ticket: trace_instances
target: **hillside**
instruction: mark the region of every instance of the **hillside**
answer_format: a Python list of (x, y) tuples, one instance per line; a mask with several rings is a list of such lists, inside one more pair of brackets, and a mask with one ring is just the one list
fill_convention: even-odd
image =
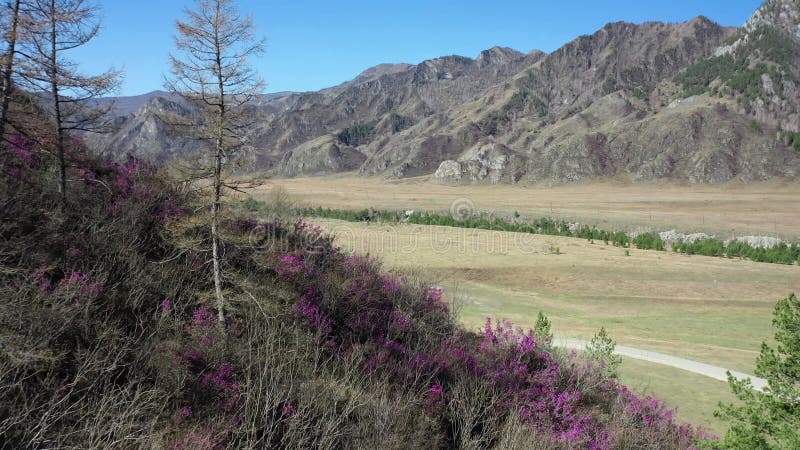
[(212, 271), (207, 262), (208, 218), (197, 212), (199, 199), (146, 163), (132, 159), (118, 165), (73, 152), (68, 195), (62, 199), (50, 179), (50, 159), (32, 143), (16, 136), (11, 159), (5, 161), (0, 172), (0, 263), (0, 293), (5, 300), (0, 305), (0, 435), (3, 448), (164, 448), (187, 449), (258, 448), (688, 448), (705, 433), (673, 421), (672, 412), (656, 399), (639, 397), (606, 375), (602, 362), (552, 348), (547, 327), (525, 332), (505, 322), (487, 321), (481, 334), (458, 327), (442, 288), (383, 271), (376, 260), (340, 251), (318, 228), (298, 220), (261, 221), (229, 209), (223, 227), (227, 320), (221, 325), (212, 304)]
[[(318, 92), (290, 93), (264, 97), (253, 105), (255, 124), (248, 135), (254, 150), (248, 170), (283, 177), (330, 174), (355, 171), (363, 175), (397, 178), (425, 175), (446, 183), (565, 183), (602, 177), (636, 181), (662, 179), (695, 183), (716, 183), (731, 180), (797, 179), (800, 174), (800, 66), (800, 7), (797, 0), (768, 0), (741, 29), (723, 27), (701, 16), (681, 24), (616, 22), (570, 42), (549, 55), (536, 51), (526, 54), (498, 46), (480, 53), (475, 59), (452, 55), (416, 64), (383, 64), (367, 70), (351, 81)], [(118, 117), (119, 132), (91, 139), (94, 144), (119, 155), (132, 154), (162, 161), (195, 153), (198, 148), (164, 124), (159, 115), (183, 107), (179, 101), (154, 94), (136, 112)]]

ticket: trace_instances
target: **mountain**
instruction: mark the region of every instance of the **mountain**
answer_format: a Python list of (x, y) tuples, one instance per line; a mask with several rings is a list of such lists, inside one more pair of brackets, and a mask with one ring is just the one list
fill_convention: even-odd
[[(797, 179), (800, 169), (800, 0), (771, 0), (764, 3), (741, 29), (723, 27), (702, 16), (681, 24), (612, 22), (591, 35), (578, 37), (551, 54), (535, 51), (525, 54), (500, 46), (481, 52), (475, 59), (450, 55), (416, 64), (384, 64), (368, 69), (352, 80), (317, 92), (287, 93), (254, 101), (253, 114), (259, 119), (249, 132), (255, 148), (254, 170), (287, 177), (358, 171), (361, 175), (391, 177), (431, 176), (434, 181), (453, 183), (564, 183), (609, 176), (636, 181), (666, 179), (696, 183), (763, 180), (775, 177)], [(137, 111), (118, 118), (119, 132), (92, 141), (98, 146), (162, 160), (198, 151), (197, 144), (182, 138), (159, 120), (159, 112), (186, 107), (176, 100), (158, 93), (149, 95)], [(134, 99), (123, 99), (122, 105), (135, 105)]]
[(763, 4), (737, 33), (715, 52), (714, 56), (688, 69), (679, 80), (690, 92), (710, 92), (715, 95), (722, 95), (736, 99), (740, 112), (751, 115), (760, 122), (794, 133), (800, 132), (800, 0), (772, 0)]

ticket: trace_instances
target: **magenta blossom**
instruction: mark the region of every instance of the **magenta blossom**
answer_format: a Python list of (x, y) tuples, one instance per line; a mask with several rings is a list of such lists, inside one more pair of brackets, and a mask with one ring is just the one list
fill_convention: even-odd
[(177, 415), (179, 420), (184, 420), (189, 417), (191, 417), (193, 412), (191, 406), (184, 406), (178, 413)]
[(287, 277), (298, 273), (302, 271), (304, 267), (304, 262), (303, 257), (298, 255), (292, 254), (287, 254), (282, 256), (280, 260), (280, 264), (276, 267), (276, 271), (279, 275), (283, 277)]

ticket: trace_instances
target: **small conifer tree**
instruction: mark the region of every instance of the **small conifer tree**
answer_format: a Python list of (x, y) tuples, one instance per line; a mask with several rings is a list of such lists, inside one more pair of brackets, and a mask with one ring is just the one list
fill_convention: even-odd
[(616, 343), (608, 334), (603, 326), (599, 332), (595, 334), (587, 348), (587, 353), (600, 362), (609, 378), (618, 378), (618, 370), (622, 362), (622, 358), (615, 354)]

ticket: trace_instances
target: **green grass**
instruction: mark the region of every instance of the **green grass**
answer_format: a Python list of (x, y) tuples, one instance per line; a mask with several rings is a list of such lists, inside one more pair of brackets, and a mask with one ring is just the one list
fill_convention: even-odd
[[(551, 319), (555, 336), (590, 339), (603, 325), (619, 344), (663, 353), (752, 374), (761, 342), (773, 335), (771, 320), (774, 302), (792, 291), (800, 291), (797, 267), (729, 259), (625, 248), (563, 236), (546, 236), (485, 230), (397, 223), (375, 224), (312, 219), (338, 236), (337, 243), (345, 249), (379, 257), (390, 270), (424, 278), (443, 286), (447, 295), (453, 298), (461, 323), (473, 330), (482, 327), (487, 317), (510, 320), (517, 326), (533, 328), (538, 311), (542, 311)], [(709, 417), (718, 396), (701, 405), (674, 395), (663, 387), (661, 396), (690, 417)], [(678, 392), (700, 376), (675, 369), (673, 374), (663, 380), (673, 392)], [(725, 384), (708, 378), (713, 385), (724, 391)], [(557, 247), (561, 252), (557, 255), (550, 250)]]
[(591, 298), (582, 296), (517, 292), (495, 287), (462, 281), (458, 283), (443, 283), (459, 297), (461, 321), (468, 326), (474, 328), (481, 326), (487, 317), (504, 317), (523, 327), (532, 327), (537, 313), (540, 309), (552, 320), (554, 334), (589, 339), (603, 325), (620, 344), (674, 355), (752, 374), (757, 351), (761, 341), (772, 334), (768, 307), (756, 315), (752, 309), (734, 310), (714, 309), (705, 311), (699, 306), (676, 305), (668, 299), (657, 301), (623, 297), (613, 298)]
[[(666, 402), (668, 406), (673, 407), (677, 406), (676, 416), (679, 420), (695, 424), (700, 424), (710, 431), (718, 435), (724, 434), (727, 429), (727, 423), (717, 418), (713, 414), (720, 402), (728, 403), (736, 401), (727, 383), (666, 366), (624, 357), (620, 370), (620, 380), (634, 391), (638, 393), (651, 395)], [(674, 380), (681, 380), (681, 384), (676, 384)]]

